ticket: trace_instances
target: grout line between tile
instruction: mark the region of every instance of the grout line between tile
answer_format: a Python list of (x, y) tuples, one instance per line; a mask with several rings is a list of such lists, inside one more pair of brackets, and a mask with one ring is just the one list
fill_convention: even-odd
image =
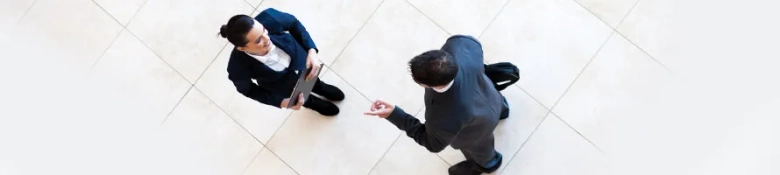
[[(130, 32), (126, 25), (117, 20), (114, 16), (109, 13), (101, 6), (96, 2), (92, 0), (93, 3), (99, 7), (102, 11), (108, 15), (122, 26), (122, 30), (120, 30), (120, 31), (114, 39), (98, 58), (99, 59), (95, 60), (90, 68), (94, 68), (102, 58), (105, 54), (113, 45), (121, 34), (123, 32)], [(148, 1), (148, 0), (143, 2), (145, 3), (137, 10), (136, 11), (128, 22), (128, 26), (131, 20), (132, 21), (141, 9), (145, 6)], [(142, 40), (141, 43), (143, 43)]]
[(227, 47), (228, 43), (226, 42), (222, 47), (220, 50), (212, 60), (201, 73), (195, 80), (192, 84), (195, 85), (205, 74), (210, 68), (213, 64), (219, 57), (225, 49)]
[(432, 153), (434, 154), (441, 160), (447, 164), (447, 165), (452, 166), (453, 166), (452, 164), (442, 157), (437, 153)]
[(551, 111), (551, 108), (549, 108), (546, 106), (539, 100), (534, 97), (528, 92), (522, 88), (522, 87), (517, 84), (514, 84), (514, 86), (518, 88), (522, 91), (527, 95), (533, 99), (539, 104), (546, 109), (546, 110)]
[(541, 125), (549, 116), (553, 112), (549, 111), (548, 112), (543, 119), (539, 122), (531, 133), (521, 145), (515, 152), (510, 160), (505, 163), (497, 172), (503, 172), (517, 156), (517, 155), (531, 139), (538, 130)]
[[(290, 112), (284, 120), (279, 126), (272, 134), (270, 138), (268, 139), (268, 143), (266, 144), (270, 143), (278, 132), (286, 123), (292, 115), (292, 114), (296, 112), (297, 111), (294, 111)], [(288, 110), (286, 109), (285, 109), (283, 110)]]
[(261, 148), (258, 152), (251, 160), (243, 169), (241, 175), (242, 173), (242, 175), (246, 173), (246, 171), (254, 162), (263, 150), (268, 149), (264, 146), (261, 146)]
[(602, 149), (589, 139), (577, 130), (567, 122), (561, 118), (556, 114), (551, 111), (549, 112), (554, 115), (556, 118), (560, 120), (576, 133), (582, 138), (584, 139), (598, 150), (603, 154), (608, 155)]
[(622, 24), (628, 16), (633, 11), (636, 6), (641, 0), (636, 0), (629, 10), (628, 11), (621, 19), (615, 27), (614, 30), (617, 31), (617, 30)]
[(453, 34), (447, 30), (431, 18), (421, 10), (413, 4), (411, 3), (407, 0), (405, 0), (406, 3), (411, 6), (421, 14), (426, 17), (426, 18), (437, 26), (441, 29), (446, 33), (451, 36)]
[[(146, 5), (150, 0), (145, 0), (143, 4), (139, 7), (130, 19), (131, 20), (127, 21), (127, 24), (123, 24), (122, 23), (123, 27), (127, 28), (130, 24), (141, 11)], [(128, 29), (127, 29), (128, 31), (130, 30)]]
[(110, 44), (106, 48), (92, 64), (90, 67), (90, 69), (93, 69), (103, 57), (107, 52), (114, 44), (118, 38), (126, 29), (123, 27), (114, 38)]
[[(403, 135), (404, 131), (401, 131), (398, 135), (396, 139), (390, 145), (388, 148), (372, 167), (367, 174), (371, 175), (370, 174), (378, 165), (384, 158), (390, 150), (395, 144)], [(424, 105), (416, 112), (415, 113), (415, 118), (417, 118), (424, 108), (425, 107)], [(442, 158), (435, 153), (434, 154), (446, 163), (449, 164)], [(353, 89), (354, 89), (360, 93), (357, 89), (353, 87)], [(346, 80), (342, 79), (346, 84)], [(335, 72), (332, 72), (338, 76)]]
[(482, 39), (481, 38), (484, 34), (492, 25), (495, 21), (501, 14), (508, 5), (509, 4), (511, 0), (507, 0), (498, 12), (491, 20), (485, 28), (480, 34), (481, 35), (477, 36), (478, 39)]
[(93, 4), (94, 4), (99, 8), (107, 15), (109, 16), (116, 22), (121, 26), (123, 26), (124, 29), (124, 25), (117, 19), (112, 15), (104, 8), (99, 4), (93, 0), (92, 0)]
[(39, 0), (35, 0), (30, 6), (31, 7), (28, 7), (24, 14), (18, 19), (17, 24), (21, 23), (24, 18), (29, 12), (36, 4), (38, 1)]
[(595, 13), (576, 0), (571, 0), (573, 1), (603, 23), (605, 24), (611, 29), (615, 32), (622, 36), (627, 40), (633, 45), (638, 48), (644, 53), (649, 56), (654, 61), (659, 64), (665, 69), (670, 72), (671, 72), (671, 70), (661, 62), (658, 60), (653, 56), (647, 52), (641, 47), (632, 41), (617, 30), (617, 29), (623, 23), (626, 17), (633, 11), (636, 6), (641, 0), (637, 0), (623, 17), (617, 25), (616, 27), (611, 26), (611, 25), (602, 19), (598, 17)]
[(169, 112), (165, 117), (160, 124), (161, 127), (164, 123), (165, 123), (167, 119), (179, 105), (187, 95), (193, 88), (195, 86), (191, 86), (182, 96), (176, 104)]
[(609, 23), (598, 17), (595, 13), (585, 6), (578, 1), (576, 0), (570, 0), (572, 1), (589, 13), (595, 18), (602, 22), (602, 23), (610, 28), (614, 31), (615, 29)]
[(370, 99), (370, 98), (361, 92), (354, 86), (347, 81), (347, 80), (340, 76), (337, 72), (332, 69), (329, 68), (330, 71), (336, 76), (345, 82), (348, 86), (356, 91), (367, 100), (368, 100), (369, 103), (373, 102), (375, 100)]
[(658, 60), (648, 52), (634, 42), (630, 39), (618, 31), (615, 31), (615, 34), (616, 33), (622, 37), (630, 43), (652, 59), (655, 62), (661, 66), (666, 70), (671, 73), (673, 73), (673, 71), (667, 67), (667, 66)]
[(403, 134), (401, 133), (399, 133), (395, 140), (390, 145), (387, 149), (377, 161), (367, 173), (367, 175), (370, 175), (371, 171), (372, 173), (373, 171), (384, 158), (387, 154), (397, 142)]
[(275, 156), (287, 166), (294, 172), (299, 175), (301, 174), (299, 173), (283, 159), (274, 152), (271, 149), (266, 147), (268, 150), (270, 152)]
[(574, 83), (576, 83), (579, 78), (585, 71), (589, 66), (590, 64), (596, 57), (601, 51), (606, 44), (613, 35), (616, 32), (612, 31), (610, 34), (604, 41), (598, 49), (578, 74), (565, 90), (561, 96), (555, 101), (550, 109), (551, 113), (560, 101), (568, 92)]
[(157, 58), (164, 62), (165, 64), (173, 70), (181, 77), (185, 79), (186, 81), (194, 86), (194, 83), (188, 82), (190, 81), (174, 67), (164, 59), (155, 51), (140, 39), (138, 36), (128, 29), (127, 31), (132, 35), (139, 41), (148, 49), (157, 56)]
[[(245, 0), (243, 0), (245, 3), (251, 7), (256, 10), (256, 7), (251, 3)], [(254, 10), (251, 12), (250, 13), (254, 12)]]
[[(371, 20), (378, 10), (384, 4), (385, 0), (382, 0), (372, 13), (371, 13), (367, 19), (360, 27), (355, 33), (347, 42), (344, 47), (341, 50), (333, 59), (330, 64), (332, 65), (335, 64), (338, 59), (349, 46), (355, 38), (359, 35), (362, 30)], [(266, 1), (267, 0), (265, 0), (261, 2), (261, 4)]]
[(250, 135), (259, 143), (264, 146), (266, 145), (261, 141), (255, 136), (255, 135), (250, 132), (239, 122), (234, 118), (225, 110), (220, 106), (215, 103), (211, 98), (196, 87), (193, 84), (191, 89), (194, 89), (200, 92), (205, 97), (209, 100), (209, 102), (213, 104), (219, 109), (241, 128)]
[(579, 78), (587, 69), (592, 62), (601, 51), (610, 39), (616, 32), (613, 30), (590, 59), (580, 72), (575, 78), (569, 85), (563, 93), (556, 101), (550, 109), (549, 112), (550, 114), (554, 114), (557, 118), (564, 122), (568, 126), (577, 133), (584, 139), (586, 140), (603, 153), (600, 148), (594, 144), (586, 137), (580, 133), (580, 132), (570, 125), (564, 120), (554, 113), (553, 112), (554, 109), (561, 100), (566, 95), (571, 88), (579, 79)]

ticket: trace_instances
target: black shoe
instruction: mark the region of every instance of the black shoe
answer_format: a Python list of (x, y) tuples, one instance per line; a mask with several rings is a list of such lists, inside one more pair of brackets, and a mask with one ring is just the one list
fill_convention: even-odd
[(479, 170), (484, 173), (492, 173), (498, 170), (502, 164), (502, 155), (500, 153), (496, 152), (496, 159), (498, 160), (496, 164), (492, 167), (488, 168), (479, 167)]
[(316, 111), (322, 115), (327, 116), (333, 116), (337, 115), (340, 111), (338, 107), (334, 104), (328, 101), (323, 100), (314, 96), (309, 96), (309, 99), (305, 102), (303, 106), (312, 110)]
[(465, 161), (463, 161), (459, 163), (452, 166), (448, 169), (449, 174), (452, 175), (480, 175), (483, 173), (482, 172), (477, 164), (471, 162)]
[(502, 96), (503, 101), (503, 105), (502, 110), (500, 114), (500, 118), (499, 119), (501, 120), (505, 119), (509, 117), (509, 106), (507, 101), (505, 97)]
[(338, 88), (334, 86), (324, 83), (322, 83), (322, 85), (321, 92), (317, 93), (319, 95), (332, 101), (341, 101), (345, 99), (345, 94)]

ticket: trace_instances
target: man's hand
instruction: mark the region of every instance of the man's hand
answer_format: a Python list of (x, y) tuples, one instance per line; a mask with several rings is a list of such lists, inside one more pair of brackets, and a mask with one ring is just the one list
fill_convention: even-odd
[(306, 63), (307, 68), (311, 68), (311, 70), (305, 79), (310, 80), (316, 77), (321, 67), (321, 63), (319, 59), (317, 57), (318, 55), (316, 50), (312, 48), (312, 49), (309, 50), (307, 58)]
[(390, 116), (390, 114), (394, 111), (395, 107), (395, 105), (393, 105), (384, 101), (381, 100), (377, 100), (371, 104), (370, 108), (370, 112), (365, 112), (364, 115), (378, 116), (378, 117), (382, 118), (386, 118)]
[[(303, 94), (299, 94), (297, 104), (289, 109), (298, 110), (301, 108), (304, 102), (304, 99)], [(280, 107), (283, 108), (287, 108), (288, 104), (289, 104), (290, 98), (285, 98), (281, 103)]]

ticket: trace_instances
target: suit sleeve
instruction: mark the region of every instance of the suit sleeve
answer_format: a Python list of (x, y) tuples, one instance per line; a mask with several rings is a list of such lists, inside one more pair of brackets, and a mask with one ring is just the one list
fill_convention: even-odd
[(275, 18), (280, 25), (281, 25), (283, 30), (288, 31), (297, 41), (307, 51), (311, 49), (315, 49), (318, 53), (319, 51), (314, 42), (304, 26), (296, 17), (288, 13), (282, 12), (272, 8), (267, 10), (275, 12)]
[(232, 81), (238, 92), (247, 97), (257, 101), (264, 104), (280, 108), (281, 103), (284, 98), (280, 96), (274, 94), (260, 87), (252, 81), (250, 77), (243, 75), (240, 71), (235, 73), (229, 73), (229, 79)]
[(405, 131), (407, 135), (420, 145), (424, 147), (431, 152), (437, 153), (441, 151), (448, 146), (457, 134), (458, 133), (454, 133), (443, 131), (438, 131), (429, 127), (425, 124), (423, 124), (417, 119), (411, 115), (403, 111), (400, 107), (396, 107), (389, 117), (385, 118), (400, 129)]

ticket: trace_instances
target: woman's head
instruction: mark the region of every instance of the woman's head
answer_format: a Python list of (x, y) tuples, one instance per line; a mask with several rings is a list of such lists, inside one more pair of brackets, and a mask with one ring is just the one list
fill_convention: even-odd
[(267, 52), (271, 47), (272, 44), (268, 35), (268, 31), (264, 27), (264, 26), (252, 18), (246, 15), (237, 15), (230, 18), (226, 24), (221, 26), (220, 31), (220, 35), (231, 43), (236, 46), (238, 50), (252, 53), (263, 54)]

